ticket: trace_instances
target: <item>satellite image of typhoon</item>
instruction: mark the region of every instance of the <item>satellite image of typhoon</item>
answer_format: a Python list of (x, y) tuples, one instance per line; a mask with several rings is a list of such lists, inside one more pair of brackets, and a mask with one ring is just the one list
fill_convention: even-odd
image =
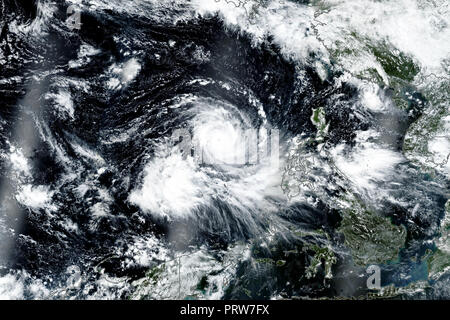
[(234, 299), (450, 299), (450, 1), (444, 0), (6, 0), (0, 0), (0, 299), (119, 299), (123, 300)]

